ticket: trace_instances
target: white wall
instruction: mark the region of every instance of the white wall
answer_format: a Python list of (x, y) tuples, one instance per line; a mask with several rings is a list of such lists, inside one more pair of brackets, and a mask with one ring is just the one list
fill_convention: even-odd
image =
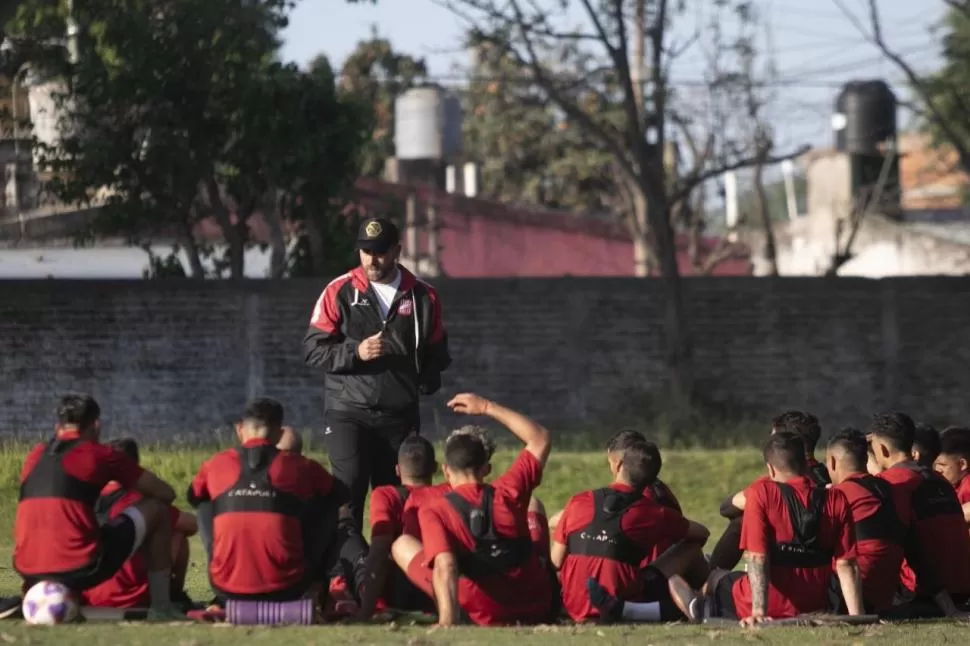
[[(116, 247), (0, 249), (0, 279), (56, 278), (61, 279), (141, 279), (148, 264), (148, 255), (139, 247)], [(245, 266), (246, 277), (263, 278), (268, 275), (270, 252), (254, 248), (246, 251)], [(164, 257), (170, 253), (170, 247), (162, 245), (153, 248), (154, 253)], [(188, 274), (188, 265), (185, 255), (181, 254), (180, 259)]]

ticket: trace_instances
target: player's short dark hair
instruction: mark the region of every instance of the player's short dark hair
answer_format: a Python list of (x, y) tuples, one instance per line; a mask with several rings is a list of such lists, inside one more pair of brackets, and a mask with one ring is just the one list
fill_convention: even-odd
[(140, 463), (140, 456), (138, 444), (133, 438), (123, 438), (110, 441), (107, 445), (125, 454), (137, 463)]
[(941, 452), (941, 439), (939, 431), (933, 426), (926, 424), (917, 424), (915, 428), (913, 446), (913, 450), (920, 453), (919, 463), (924, 466), (931, 467)]
[(653, 484), (656, 480), (660, 467), (660, 453), (658, 447), (651, 442), (643, 441), (630, 445), (623, 451), (622, 464), (622, 469), (630, 483), (635, 489), (641, 490)]
[(278, 429), (282, 427), (284, 416), (284, 410), (282, 404), (275, 400), (270, 398), (263, 397), (255, 399), (248, 403), (243, 413), (242, 420), (243, 424), (248, 423), (261, 428)]
[(645, 436), (638, 431), (630, 429), (623, 429), (618, 432), (609, 439), (606, 445), (606, 451), (609, 453), (624, 451), (634, 444), (647, 441)]
[(769, 437), (763, 448), (764, 462), (783, 472), (795, 474), (803, 473), (807, 468), (807, 458), (805, 454), (803, 438), (797, 434), (789, 432), (776, 432)]
[(488, 465), (488, 457), (487, 452), (483, 444), (478, 438), (471, 435), (459, 434), (449, 438), (445, 445), (445, 462), (448, 467), (457, 471), (471, 471), (480, 469)]
[(404, 439), (398, 451), (398, 464), (402, 474), (412, 478), (429, 479), (433, 476), (436, 469), (435, 450), (431, 442), (425, 438), (418, 435), (413, 435)]
[(82, 431), (89, 429), (100, 419), (101, 411), (100, 407), (94, 398), (86, 394), (69, 394), (62, 397), (57, 408), (58, 423), (63, 426), (73, 426)]
[(821, 437), (821, 429), (819, 421), (815, 415), (806, 412), (790, 410), (779, 415), (772, 419), (772, 430), (776, 433), (787, 432), (795, 434), (802, 438), (806, 454), (813, 454)]
[(851, 462), (851, 467), (857, 471), (865, 471), (868, 462), (869, 444), (864, 433), (859, 429), (852, 427), (845, 427), (839, 431), (829, 439), (828, 446), (831, 450), (837, 448), (843, 451), (845, 455)]
[(970, 428), (962, 427), (949, 427), (942, 432), (939, 437), (940, 443), (940, 447), (939, 454), (943, 454), (965, 459), (970, 461)]
[(915, 431), (915, 425), (913, 421), (908, 415), (898, 412), (877, 413), (871, 418), (868, 429), (868, 433), (873, 435), (892, 446), (895, 450), (907, 453), (911, 453), (914, 441)]

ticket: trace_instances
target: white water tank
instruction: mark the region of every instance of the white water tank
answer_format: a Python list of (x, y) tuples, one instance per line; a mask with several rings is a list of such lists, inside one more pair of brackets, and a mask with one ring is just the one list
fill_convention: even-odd
[(460, 99), (437, 86), (425, 86), (409, 89), (395, 100), (395, 156), (401, 160), (447, 160), (458, 154), (461, 148), (461, 125), (462, 119)]

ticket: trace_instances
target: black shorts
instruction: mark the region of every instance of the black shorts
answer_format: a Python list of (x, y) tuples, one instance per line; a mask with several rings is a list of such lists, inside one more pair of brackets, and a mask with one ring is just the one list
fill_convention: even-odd
[(52, 581), (60, 583), (77, 593), (90, 589), (106, 581), (114, 576), (131, 556), (134, 551), (137, 537), (134, 521), (126, 515), (122, 514), (101, 526), (98, 556), (93, 563), (83, 568), (68, 572), (24, 576), (24, 591), (41, 581)]
[(652, 566), (648, 566), (642, 570), (643, 593), (640, 601), (649, 603), (654, 602), (659, 603), (661, 621), (668, 622), (682, 621), (687, 619), (674, 602), (671, 596), (667, 578), (659, 570)]
[(746, 576), (746, 572), (734, 571), (722, 577), (718, 582), (711, 594), (711, 601), (713, 605), (712, 616), (721, 618), (739, 620), (733, 598), (733, 588), (735, 583), (742, 578)]

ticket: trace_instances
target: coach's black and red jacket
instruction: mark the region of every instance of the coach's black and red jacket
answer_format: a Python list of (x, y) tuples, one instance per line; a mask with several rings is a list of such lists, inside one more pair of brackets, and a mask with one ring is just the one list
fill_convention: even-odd
[[(400, 266), (401, 279), (397, 295), (392, 303), (386, 320), (382, 317), (377, 298), (363, 270), (359, 267), (329, 283), (316, 303), (304, 343), (306, 365), (326, 369), (327, 409), (332, 410), (374, 409), (389, 412), (414, 410), (420, 394), (432, 394), (440, 388), (440, 373), (448, 368), (451, 362), (439, 299), (434, 289)], [(382, 331), (390, 349), (388, 354), (368, 362), (362, 361), (356, 353), (359, 342)]]

